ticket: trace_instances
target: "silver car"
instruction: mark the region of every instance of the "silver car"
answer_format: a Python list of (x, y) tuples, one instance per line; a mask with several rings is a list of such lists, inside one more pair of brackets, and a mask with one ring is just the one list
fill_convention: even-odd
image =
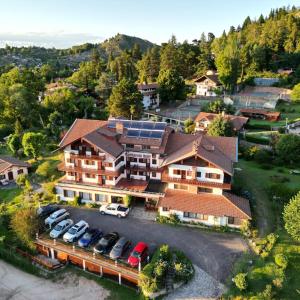
[(50, 237), (55, 239), (59, 237), (59, 236), (63, 234), (73, 225), (73, 221), (71, 219), (67, 219), (60, 222), (52, 229), (50, 233)]
[(55, 224), (65, 219), (69, 216), (69, 213), (65, 210), (67, 209), (60, 209), (51, 214), (45, 221), (45, 225), (48, 225), (50, 228)]
[(121, 237), (114, 246), (110, 252), (109, 257), (110, 255), (110, 258), (115, 260), (121, 257), (123, 257), (122, 256), (130, 246), (131, 244), (131, 242), (124, 237)]

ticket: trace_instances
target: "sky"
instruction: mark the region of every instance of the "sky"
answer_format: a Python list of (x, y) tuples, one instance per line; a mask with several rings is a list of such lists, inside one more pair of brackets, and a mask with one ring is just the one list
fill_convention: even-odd
[(199, 39), (202, 32), (212, 32), (217, 36), (232, 25), (236, 27), (241, 24), (248, 15), (252, 18), (258, 18), (260, 14), (267, 15), (271, 9), (291, 5), (300, 6), (300, 1), (290, 0), (212, 0), (97, 0), (0, 0), (0, 48), (6, 44), (20, 46), (36, 45), (47, 47), (65, 48), (87, 42), (96, 43), (120, 33), (140, 37), (158, 44), (165, 42), (174, 34), (180, 42), (186, 40), (191, 41), (195, 38)]

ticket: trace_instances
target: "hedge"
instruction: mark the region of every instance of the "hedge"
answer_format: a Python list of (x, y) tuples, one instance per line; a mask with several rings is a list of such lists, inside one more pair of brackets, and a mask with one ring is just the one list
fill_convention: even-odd
[(258, 144), (267, 145), (269, 145), (270, 142), (269, 139), (264, 138), (251, 135), (246, 135), (245, 138), (246, 141)]
[(269, 130), (267, 131), (271, 130), (271, 126), (272, 128), (271, 124), (264, 124), (254, 123), (250, 124), (252, 123), (247, 123), (245, 126), (246, 129), (258, 129)]

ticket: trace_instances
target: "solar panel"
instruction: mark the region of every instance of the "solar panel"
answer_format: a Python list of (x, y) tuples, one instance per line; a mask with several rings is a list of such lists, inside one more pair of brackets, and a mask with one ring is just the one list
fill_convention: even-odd
[(158, 139), (162, 138), (163, 134), (163, 132), (156, 131), (152, 131), (151, 134), (151, 138), (158, 138)]
[(143, 125), (142, 128), (145, 129), (152, 130), (154, 126), (154, 123), (152, 122), (145, 122), (141, 125)]
[(109, 120), (108, 122), (108, 126), (107, 124), (108, 128), (115, 128), (116, 126), (116, 122), (118, 121), (114, 120)]
[(141, 131), (140, 134), (140, 138), (150, 138), (151, 134), (151, 131)]
[(138, 130), (128, 130), (127, 135), (129, 137), (139, 137), (140, 131)]
[(154, 129), (157, 130), (164, 130), (166, 127), (166, 123), (159, 122), (161, 123), (153, 123), (155, 124)]
[(139, 129), (141, 129), (143, 124), (142, 122), (131, 122), (131, 124), (130, 128)]

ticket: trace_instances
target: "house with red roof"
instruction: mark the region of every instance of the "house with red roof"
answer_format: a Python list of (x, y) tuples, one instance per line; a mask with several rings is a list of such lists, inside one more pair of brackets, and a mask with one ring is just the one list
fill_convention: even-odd
[(145, 209), (158, 211), (160, 215), (167, 216), (175, 214), (183, 221), (190, 221), (203, 223), (207, 225), (239, 227), (246, 220), (252, 219), (248, 200), (231, 193), (231, 184), (234, 171), (234, 164), (237, 160), (238, 147), (237, 138), (233, 137), (212, 137), (201, 133), (190, 135), (175, 131), (164, 122), (142, 121), (119, 119), (112, 118), (107, 121), (77, 119), (66, 134), (59, 145), (64, 154), (64, 158), (58, 169), (65, 173), (56, 186), (56, 193), (61, 200), (72, 201), (78, 196), (83, 202), (102, 203), (122, 203), (128, 195), (133, 197), (136, 203), (140, 202), (144, 204)]
[(0, 156), (0, 183), (4, 183), (8, 181), (14, 181), (21, 174), (28, 174), (28, 170), (30, 166), (30, 164), (26, 162), (20, 160), (14, 157), (8, 156)]
[(196, 95), (201, 96), (211, 97), (215, 97), (218, 96), (216, 91), (219, 90), (221, 93), (223, 90), (223, 86), (221, 82), (220, 83), (218, 75), (216, 72), (212, 71), (207, 71), (207, 73), (195, 79), (194, 81), (196, 85)]

